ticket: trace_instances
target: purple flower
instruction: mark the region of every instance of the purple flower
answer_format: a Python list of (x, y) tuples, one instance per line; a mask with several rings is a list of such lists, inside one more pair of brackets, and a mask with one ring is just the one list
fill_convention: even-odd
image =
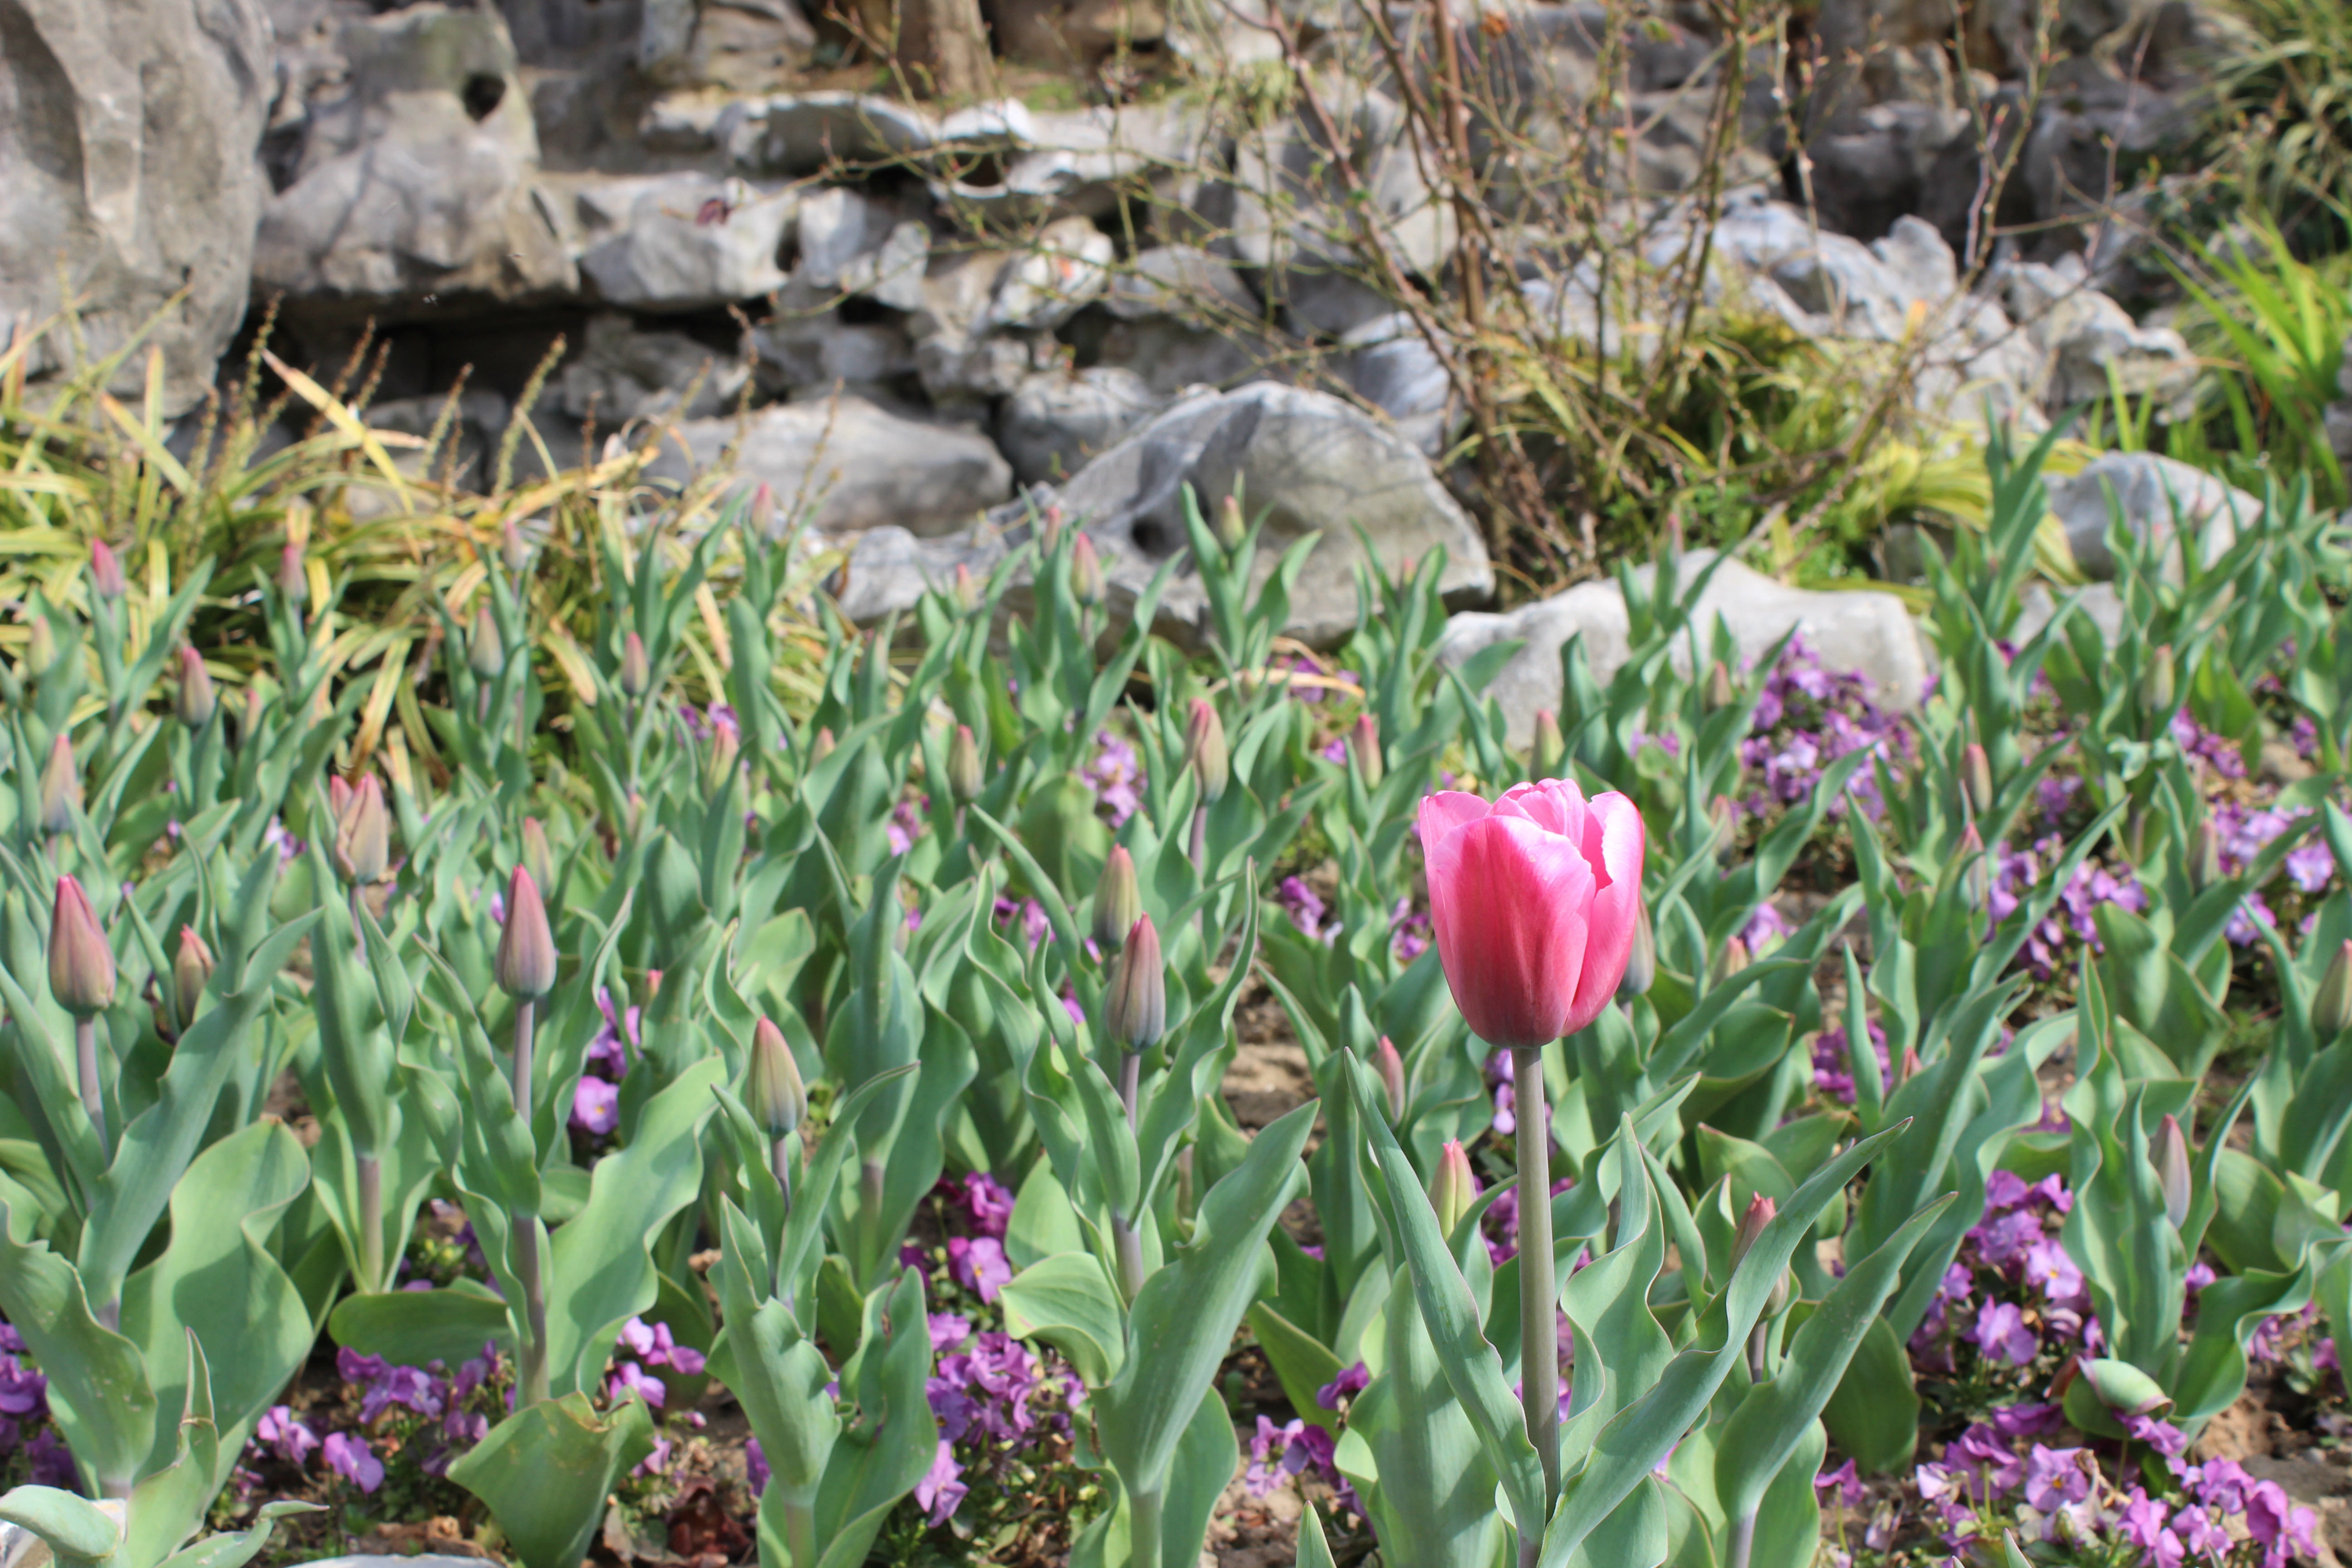
[(1331, 1382), (1321, 1386), (1317, 1392), (1317, 1404), (1324, 1410), (1336, 1412), (1340, 1409), (1342, 1402), (1363, 1391), (1369, 1384), (1369, 1373), (1366, 1363), (1360, 1361), (1340, 1372)]
[(607, 1385), (608, 1403), (617, 1405), (633, 1394), (641, 1397), (649, 1407), (658, 1411), (665, 1405), (667, 1390), (662, 1381), (646, 1373), (638, 1363), (628, 1359), (618, 1363)]
[(340, 1378), (345, 1383), (359, 1385), (368, 1384), (383, 1376), (389, 1369), (387, 1362), (379, 1357), (360, 1354), (346, 1347), (338, 1347), (337, 1368)]
[(1004, 1236), (1015, 1204), (1014, 1194), (987, 1172), (972, 1172), (962, 1178), (959, 1198), (960, 1205), (978, 1236), (1001, 1240)]
[(1244, 1476), (1244, 1486), (1254, 1497), (1265, 1498), (1284, 1479), (1312, 1469), (1328, 1479), (1334, 1478), (1334, 1440), (1325, 1429), (1297, 1417), (1280, 1428), (1262, 1414), (1256, 1419), (1256, 1431), (1251, 1445), (1251, 1462)]
[(1988, 1360), (2003, 1361), (2017, 1366), (2030, 1365), (2039, 1350), (2039, 1340), (2024, 1323), (2020, 1309), (2007, 1302), (1987, 1302), (1979, 1312), (1971, 1338)]
[(2308, 895), (2325, 890), (2334, 875), (2336, 868), (2333, 854), (2325, 843), (2306, 843), (2290, 851), (2284, 858), (2284, 869), (2298, 889)]
[(39, 1414), (46, 1410), (46, 1375), (22, 1363), (15, 1354), (0, 1353), (0, 1415), (26, 1415)]
[(704, 1369), (707, 1361), (702, 1352), (676, 1342), (667, 1322), (646, 1323), (642, 1318), (631, 1318), (620, 1332), (617, 1342), (650, 1366), (667, 1367), (688, 1376), (699, 1374)]
[(618, 1119), (618, 1086), (591, 1074), (583, 1074), (575, 1086), (570, 1125), (593, 1136), (608, 1135), (616, 1129)]
[(642, 1008), (632, 1005), (623, 1016), (616, 1009), (609, 988), (599, 986), (595, 996), (604, 1023), (588, 1048), (586, 1064), (613, 1081), (625, 1078), (629, 1069), (629, 1048), (641, 1045), (639, 1026)]
[(754, 1437), (746, 1444), (746, 1463), (747, 1479), (751, 1492), (755, 1499), (762, 1494), (771, 1478), (771, 1472), (759, 1440)]
[(1759, 905), (1742, 931), (1742, 939), (1751, 954), (1760, 955), (1793, 933), (1795, 927), (1769, 901)]
[(1017, 900), (1000, 896), (994, 903), (994, 917), (1000, 923), (1018, 916), (1026, 945), (1034, 950), (1051, 931), (1051, 922), (1041, 903), (1033, 899)]
[(2245, 1499), (2245, 1523), (2250, 1539), (2264, 1547), (2263, 1568), (2280, 1568), (2289, 1555), (2318, 1556), (2314, 1532), (2317, 1518), (2312, 1509), (2292, 1504), (2285, 1491), (2275, 1481), (2263, 1480), (2247, 1491)]
[(2086, 1447), (2053, 1449), (2038, 1443), (2033, 1446), (2026, 1460), (2024, 1482), (2028, 1505), (2046, 1515), (2072, 1504), (2082, 1502), (2090, 1496), (2098, 1478), (2095, 1458)]
[(2250, 893), (2242, 900), (2224, 928), (2224, 936), (2233, 946), (2249, 947), (2261, 940), (2263, 927), (2276, 927), (2276, 918), (2260, 893)]
[(364, 1493), (373, 1494), (381, 1485), (384, 1477), (383, 1466), (364, 1439), (349, 1434), (337, 1432), (329, 1436), (323, 1443), (324, 1457), (330, 1468)]
[(962, 1288), (978, 1292), (983, 1302), (992, 1302), (1002, 1287), (1013, 1278), (1001, 1241), (987, 1237), (951, 1237), (947, 1244), (950, 1276)]
[(1085, 778), (1096, 792), (1098, 805), (1107, 815), (1112, 827), (1119, 826), (1140, 807), (1143, 776), (1134, 746), (1107, 730), (1097, 732), (1097, 751), (1083, 771)]
[(2087, 1305), (2087, 1289), (2080, 1270), (2057, 1239), (2045, 1237), (2028, 1249), (2024, 1262), (2024, 1281), (2040, 1289), (2046, 1301), (2054, 1306), (2064, 1306), (2079, 1310)]
[(2183, 1549), (2179, 1538), (2168, 1528), (2169, 1508), (2163, 1500), (2147, 1498), (2143, 1489), (2135, 1488), (2123, 1512), (2122, 1532), (2126, 1540), (2142, 1551), (2145, 1562), (2173, 1567), (2182, 1560)]
[(1337, 925), (1326, 928), (1327, 904), (1302, 878), (1291, 876), (1283, 879), (1276, 889), (1276, 900), (1299, 930), (1313, 940), (1328, 942), (1338, 932)]
[(1821, 1472), (1813, 1479), (1817, 1492), (1822, 1493), (1824, 1501), (1833, 1500), (1841, 1507), (1852, 1512), (1866, 1497), (1865, 1488), (1859, 1479), (1856, 1461), (1850, 1457), (1839, 1469)]
[(2061, 1423), (2061, 1407), (2054, 1403), (2021, 1403), (2016, 1405), (1996, 1408), (1990, 1414), (1992, 1426), (2004, 1436), (2012, 1439), (2038, 1436), (2055, 1430)]
[(441, 1416), (444, 1407), (441, 1391), (430, 1374), (419, 1367), (389, 1367), (367, 1382), (362, 1396), (360, 1417), (363, 1425), (373, 1425), (394, 1405), (403, 1406), (433, 1420)]
[(954, 1458), (951, 1445), (945, 1439), (939, 1443), (933, 1467), (916, 1486), (914, 1496), (919, 1505), (927, 1510), (927, 1522), (934, 1527), (945, 1523), (954, 1513), (970, 1489), (961, 1482), (962, 1468)]
[(944, 1314), (929, 1314), (928, 1318), (929, 1331), (934, 1356), (939, 1356), (961, 1348), (971, 1337), (971, 1325), (968, 1319), (959, 1315)]
[(75, 1489), (78, 1485), (77, 1468), (68, 1447), (52, 1427), (45, 1426), (37, 1433), (26, 1446), (30, 1467), (30, 1483), (68, 1490)]
[(303, 1464), (310, 1454), (320, 1447), (320, 1438), (307, 1424), (294, 1415), (289, 1406), (281, 1405), (267, 1410), (257, 1424), (254, 1440), (269, 1447), (284, 1462), (298, 1467)]
[(2226, 1555), (2235, 1544), (2227, 1529), (2203, 1507), (2193, 1505), (2181, 1509), (2173, 1518), (2172, 1526), (2189, 1552), (2218, 1559)]

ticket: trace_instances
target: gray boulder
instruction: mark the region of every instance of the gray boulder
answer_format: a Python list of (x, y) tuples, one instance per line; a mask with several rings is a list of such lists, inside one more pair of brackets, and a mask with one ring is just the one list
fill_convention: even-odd
[[(183, 287), (191, 294), (144, 339), (163, 353), (165, 414), (175, 416), (199, 399), (247, 309), (254, 232), (268, 188), (254, 155), (268, 110), (272, 67), (270, 18), (257, 0), (6, 0), (0, 12), (0, 343), (37, 328), (60, 308), (60, 282), (80, 300), (79, 332), (94, 357), (119, 350)], [(73, 350), (63, 332), (51, 332), (31, 347), (24, 370), (36, 378), (71, 368)], [(144, 381), (144, 350), (123, 366), (114, 390), (132, 394)]]
[[(585, 190), (579, 199), (593, 228), (600, 224), (614, 230), (583, 255), (580, 269), (602, 299), (613, 304), (647, 310), (697, 310), (761, 296), (783, 286), (786, 278), (777, 259), (796, 213), (796, 199), (789, 189), (762, 189), (744, 183), (690, 174), (620, 183), (609, 195)], [(611, 207), (626, 202), (626, 218), (616, 223)]]
[(782, 86), (805, 67), (818, 41), (814, 27), (794, 0), (644, 0), (636, 63), (650, 81), (677, 86), (712, 85), (737, 92), (756, 93)]
[[(641, 417), (708, 417), (730, 409), (748, 377), (739, 355), (715, 349), (680, 331), (640, 328), (629, 317), (603, 312), (590, 319), (581, 345), (564, 363), (553, 385), (557, 406), (576, 424), (593, 414), (599, 425), (610, 429)], [(698, 377), (702, 379), (691, 403), (681, 403)]]
[(866, 197), (845, 187), (830, 187), (809, 194), (801, 199), (798, 226), (799, 257), (794, 278), (803, 288), (815, 292), (866, 295), (899, 310), (920, 309), (931, 237), (928, 226), (889, 204)]
[[(1929, 670), (1911, 619), (1900, 598), (1877, 591), (1810, 591), (1788, 586), (1733, 561), (1724, 561), (1709, 580), (1697, 606), (1702, 627), (1720, 616), (1746, 660), (1757, 660), (1793, 628), (1830, 671), (1862, 676), (1880, 704), (1907, 711), (1920, 702)], [(1505, 614), (1459, 614), (1451, 618), (1438, 650), (1441, 660), (1457, 666), (1486, 647), (1509, 640), (1523, 644), (1486, 691), (1503, 704), (1514, 744), (1529, 742), (1538, 710), (1559, 710), (1562, 691), (1559, 648), (1579, 633), (1594, 674), (1605, 685), (1630, 656), (1630, 622), (1622, 592), (1614, 582), (1589, 582)], [(1692, 584), (1717, 552), (1698, 549), (1683, 554), (1677, 567), (1677, 582)], [(1672, 657), (1687, 675), (1688, 653), (1678, 647)], [(1654, 581), (1654, 566), (1636, 569), (1643, 582)]]
[(1115, 443), (1163, 401), (1139, 375), (1116, 367), (1097, 366), (1078, 372), (1049, 371), (1030, 375), (1005, 401), (998, 415), (997, 439), (1019, 480), (1025, 484), (1063, 479), (1081, 469), (1088, 460)]
[[(799, 505), (817, 529), (839, 533), (894, 525), (919, 535), (936, 535), (969, 522), (1011, 492), (1011, 470), (992, 442), (971, 426), (927, 422), (898, 416), (858, 396), (774, 405), (756, 411), (742, 433), (730, 486), (770, 485), (782, 506)], [(685, 420), (646, 472), (651, 479), (682, 480), (713, 466), (739, 434), (733, 419)]]
[(2093, 580), (2112, 580), (2118, 566), (2105, 538), (2111, 518), (2119, 515), (2125, 528), (2163, 546), (2168, 575), (2179, 574), (2183, 535), (2197, 542), (2201, 559), (2208, 562), (2228, 549), (2242, 530), (2257, 525), (2263, 512), (2263, 503), (2210, 474), (2178, 460), (2148, 453), (2109, 452), (2098, 458), (2074, 475), (2048, 480), (2052, 512), (2060, 520), (2075, 561)]
[(1366, 324), (1341, 338), (1341, 348), (1348, 350), (1345, 374), (1349, 387), (1366, 402), (1387, 415), (1405, 438), (1432, 458), (1441, 456), (1465, 415), (1452, 407), (1452, 383), (1444, 366), (1408, 315), (1401, 311)]
[(2139, 326), (2121, 305), (2092, 286), (2082, 256), (2070, 253), (2053, 264), (2026, 263), (2011, 268), (2006, 283), (2009, 312), (2023, 328), (2042, 360), (2040, 397), (2053, 415), (2082, 402), (2108, 400), (2114, 384), (2130, 395), (2157, 397), (2175, 417), (2184, 416), (2192, 407), (2199, 364), (2181, 333), (2168, 328)]
[[(1421, 453), (1392, 430), (1329, 395), (1261, 382), (1229, 393), (1198, 390), (1142, 424), (1060, 488), (1035, 486), (1022, 500), (996, 510), (982, 528), (928, 542), (886, 528), (861, 537), (852, 558), (847, 611), (863, 622), (913, 604), (928, 582), (946, 583), (961, 563), (982, 575), (1025, 531), (1035, 511), (1053, 505), (1094, 539), (1104, 558), (1114, 615), (1130, 615), (1137, 596), (1160, 565), (1187, 547), (1181, 506), (1187, 485), (1207, 508), (1239, 487), (1252, 510), (1269, 510), (1257, 567), (1261, 581), (1297, 538), (1320, 536), (1294, 592), (1287, 631), (1305, 641), (1328, 647), (1346, 637), (1357, 622), (1355, 572), (1365, 561), (1358, 529), (1370, 541), (1378, 571), (1392, 574), (1412, 570), (1433, 548), (1447, 552), (1442, 587), (1455, 605), (1490, 595), (1494, 578), (1482, 539)], [(1160, 600), (1156, 629), (1181, 642), (1197, 645), (1204, 633), (1205, 600), (1195, 575), (1179, 572)]]
[(340, 39), (352, 76), (345, 98), (310, 111), (294, 183), (268, 201), (256, 239), (252, 278), (257, 288), (302, 298), (378, 301), (467, 293), (502, 297), (572, 292), (577, 274), (533, 188), (540, 151), (511, 41), (498, 13), (426, 4), (345, 23)]

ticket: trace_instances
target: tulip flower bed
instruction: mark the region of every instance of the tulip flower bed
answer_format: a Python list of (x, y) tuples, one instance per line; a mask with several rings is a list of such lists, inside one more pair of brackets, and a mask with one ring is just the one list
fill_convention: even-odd
[[(1437, 562), (1362, 585), (1357, 634), (1327, 659), (1277, 638), (1309, 542), (1272, 561), (1230, 497), (1184, 519), (1208, 613), (1196, 653), (1144, 635), (1173, 565), (1112, 626), (1084, 520), (1042, 519), (992, 580), (940, 584), (903, 624), (853, 629), (740, 508), (692, 539), (604, 512), (593, 635), (562, 669), (538, 667), (541, 561), (513, 529), (441, 598), (438, 664), (408, 692), (436, 745), (415, 752), (332, 656), (349, 627), (295, 547), (248, 599), (267, 648), (185, 646), (203, 578), (93, 563), (27, 604), (24, 656), (0, 669), (10, 786), (0, 798), (0, 1516), (73, 1562), (213, 1568), (364, 1549), (461, 1551), (538, 1568), (683, 1563), (1327, 1564), (2234, 1564), (2322, 1561), (2347, 1407), (2334, 1345), (2352, 1320), (2352, 818), (2342, 809), (2352, 704), (2344, 541), (2293, 492), (2208, 567), (2116, 537), (2122, 631), (2111, 643), (2071, 601), (2038, 629), (2021, 621), (2042, 453), (1993, 448), (1991, 522), (1931, 562), (1932, 690), (1899, 717), (1790, 643), (1748, 668), (1722, 630), (1625, 574), (1632, 657), (1604, 685), (1574, 642), (1529, 755), (1483, 692), (1509, 648), (1443, 667)], [(1242, 1117), (1220, 1088), (1246, 1071), (1296, 1086)], [(828, 630), (810, 668), (782, 628), (804, 614)]]

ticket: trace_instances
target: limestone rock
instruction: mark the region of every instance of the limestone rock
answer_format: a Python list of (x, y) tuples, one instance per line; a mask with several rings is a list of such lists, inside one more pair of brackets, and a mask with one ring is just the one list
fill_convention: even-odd
[(1063, 479), (1081, 469), (1089, 459), (1116, 442), (1163, 401), (1139, 375), (1116, 367), (1097, 366), (1074, 374), (1052, 370), (1030, 375), (1006, 400), (998, 416), (997, 442), (1011, 461), (1016, 479), (1024, 484)]
[(2177, 416), (2188, 413), (2199, 369), (2189, 345), (2177, 331), (2137, 325), (2121, 305), (2089, 284), (2087, 268), (2079, 255), (2069, 254), (2054, 264), (2021, 264), (2011, 269), (2007, 289), (2010, 313), (2024, 327), (2044, 361), (2042, 401), (2053, 414), (2082, 402), (2107, 400), (2115, 384), (2130, 395), (2155, 396)]
[[(1011, 469), (988, 438), (971, 426), (928, 422), (896, 415), (862, 397), (847, 395), (757, 410), (743, 435), (732, 484), (741, 489), (767, 482), (783, 506), (799, 500), (819, 530), (848, 532), (893, 524), (919, 534), (940, 534), (969, 521), (1010, 493)], [(738, 434), (732, 418), (682, 422), (677, 430), (691, 463), (669, 442), (647, 471), (649, 478), (679, 479), (713, 464)]]
[[(682, 174), (625, 183), (617, 194), (627, 202), (627, 216), (612, 234), (583, 255), (580, 269), (605, 302), (646, 310), (695, 310), (762, 296), (782, 286), (786, 279), (777, 258), (796, 212), (795, 197), (787, 190), (762, 189), (738, 180), (720, 181), (704, 175)], [(593, 208), (598, 198), (592, 193), (582, 198), (583, 208)]]
[(2264, 509), (2258, 500), (2186, 463), (2155, 454), (2112, 452), (2101, 456), (2074, 476), (2048, 479), (2052, 512), (2060, 519), (2077, 563), (2095, 581), (2114, 578), (2118, 566), (2105, 539), (2114, 506), (2127, 529), (2163, 546), (2168, 574), (2177, 575), (2180, 568), (2182, 534), (2198, 541), (2202, 559), (2209, 561), (2229, 548), (2242, 530), (2257, 525)]
[(921, 308), (931, 233), (919, 219), (910, 217), (890, 204), (868, 198), (845, 187), (831, 187), (808, 194), (800, 202), (798, 229), (800, 254), (795, 279), (810, 290), (845, 295), (862, 294), (898, 310), (911, 310)]
[[(554, 384), (555, 405), (575, 424), (593, 415), (604, 428), (616, 428), (631, 419), (672, 416), (693, 418), (718, 416), (731, 407), (748, 375), (739, 355), (712, 347), (680, 331), (639, 328), (629, 317), (603, 312), (590, 319), (582, 343), (559, 372)], [(699, 376), (701, 381), (691, 403), (680, 403)]]

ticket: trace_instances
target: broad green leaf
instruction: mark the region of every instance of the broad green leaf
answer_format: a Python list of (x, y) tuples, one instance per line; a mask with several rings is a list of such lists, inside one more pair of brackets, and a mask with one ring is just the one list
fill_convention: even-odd
[(391, 1364), (422, 1366), (436, 1359), (454, 1365), (478, 1355), (485, 1342), (495, 1342), (511, 1353), (513, 1332), (505, 1301), (476, 1282), (461, 1280), (450, 1287), (423, 1291), (400, 1290), (347, 1297), (336, 1307), (328, 1323), (334, 1342), (359, 1353), (379, 1356)]
[(1907, 1352), (1885, 1317), (1880, 1317), (1867, 1328), (1837, 1389), (1822, 1409), (1822, 1419), (1842, 1451), (1854, 1458), (1864, 1474), (1884, 1474), (1909, 1465), (1916, 1450), (1921, 1405)]
[(1064, 1352), (1089, 1388), (1101, 1388), (1117, 1377), (1126, 1360), (1126, 1312), (1100, 1261), (1090, 1252), (1072, 1250), (1044, 1258), (1015, 1275), (1002, 1289), (1008, 1331), (1018, 1337), (1040, 1339)]
[(583, 1394), (575, 1391), (520, 1409), (492, 1427), (481, 1443), (449, 1465), (448, 1478), (487, 1503), (515, 1553), (528, 1568), (579, 1568), (604, 1520), (606, 1497), (617, 1480), (652, 1451), (652, 1423), (643, 1401), (632, 1398), (607, 1415), (599, 1415)]
[(120, 1496), (135, 1479), (154, 1446), (158, 1405), (142, 1355), (130, 1339), (96, 1323), (76, 1269), (45, 1245), (20, 1243), (10, 1214), (0, 1206), (0, 1310), (18, 1331), (47, 1377), (52, 1415), (85, 1474), (101, 1489)]

